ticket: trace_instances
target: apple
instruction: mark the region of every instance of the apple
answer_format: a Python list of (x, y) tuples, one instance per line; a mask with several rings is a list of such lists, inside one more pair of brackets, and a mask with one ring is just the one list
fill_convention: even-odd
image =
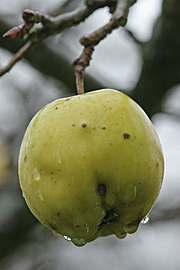
[(25, 199), (30, 209), (37, 219), (59, 236), (63, 236), (78, 246), (82, 246), (98, 237), (114, 234), (120, 239), (125, 237), (127, 233), (134, 233), (142, 220), (149, 212), (154, 204), (159, 194), (163, 179), (164, 163), (161, 145), (156, 132), (151, 122), (139, 105), (126, 95), (118, 91), (109, 89), (105, 89), (56, 100), (47, 105), (38, 112), (31, 121), (24, 136), (20, 150), (19, 161), (19, 171), (20, 185)]

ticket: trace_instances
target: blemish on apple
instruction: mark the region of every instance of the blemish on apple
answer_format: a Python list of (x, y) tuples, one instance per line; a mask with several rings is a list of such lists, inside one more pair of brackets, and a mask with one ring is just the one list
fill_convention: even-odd
[(127, 133), (123, 133), (123, 136), (124, 140), (129, 139), (130, 139), (131, 135)]
[(97, 188), (98, 193), (102, 196), (104, 196), (106, 192), (106, 186), (103, 184), (99, 184)]

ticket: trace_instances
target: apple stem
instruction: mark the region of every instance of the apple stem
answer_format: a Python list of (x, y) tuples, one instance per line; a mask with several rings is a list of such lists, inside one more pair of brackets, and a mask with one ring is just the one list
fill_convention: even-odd
[(78, 72), (76, 71), (75, 75), (76, 73), (76, 80), (77, 92), (79, 95), (84, 94), (84, 79), (83, 81), (84, 74), (83, 73), (85, 72)]
[(75, 59), (73, 63), (73, 64), (75, 67), (76, 84), (77, 88), (77, 92), (79, 95), (84, 93), (84, 79), (85, 71), (86, 67), (88, 67), (92, 58), (92, 54), (94, 50), (94, 46), (85, 46), (82, 53), (79, 58)]

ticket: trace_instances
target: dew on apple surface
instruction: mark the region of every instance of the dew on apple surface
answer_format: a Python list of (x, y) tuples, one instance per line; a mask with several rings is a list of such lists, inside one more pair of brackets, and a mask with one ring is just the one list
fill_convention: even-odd
[(32, 173), (32, 176), (35, 181), (39, 181), (41, 177), (40, 174), (36, 168), (35, 167)]
[(62, 162), (61, 157), (59, 151), (59, 149), (56, 154), (57, 162), (60, 164)]
[(43, 200), (44, 202), (44, 197), (43, 197), (41, 192), (39, 191), (41, 190), (37, 190), (36, 193), (42, 202)]

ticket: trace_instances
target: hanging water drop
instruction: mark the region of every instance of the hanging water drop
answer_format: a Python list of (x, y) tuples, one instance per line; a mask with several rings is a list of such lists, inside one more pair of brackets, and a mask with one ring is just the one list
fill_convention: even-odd
[(75, 245), (78, 246), (83, 246), (87, 243), (86, 242), (83, 238), (73, 238), (73, 240), (72, 240)]
[(63, 237), (66, 241), (71, 242), (71, 238), (67, 236), (63, 236)]
[(145, 216), (141, 221), (142, 224), (147, 224), (149, 220), (149, 214)]
[(35, 167), (32, 173), (32, 176), (35, 181), (41, 180), (40, 179), (40, 174), (36, 168)]
[(124, 239), (126, 237), (127, 233), (125, 232), (118, 232), (120, 233), (116, 233), (116, 237), (120, 239)]

